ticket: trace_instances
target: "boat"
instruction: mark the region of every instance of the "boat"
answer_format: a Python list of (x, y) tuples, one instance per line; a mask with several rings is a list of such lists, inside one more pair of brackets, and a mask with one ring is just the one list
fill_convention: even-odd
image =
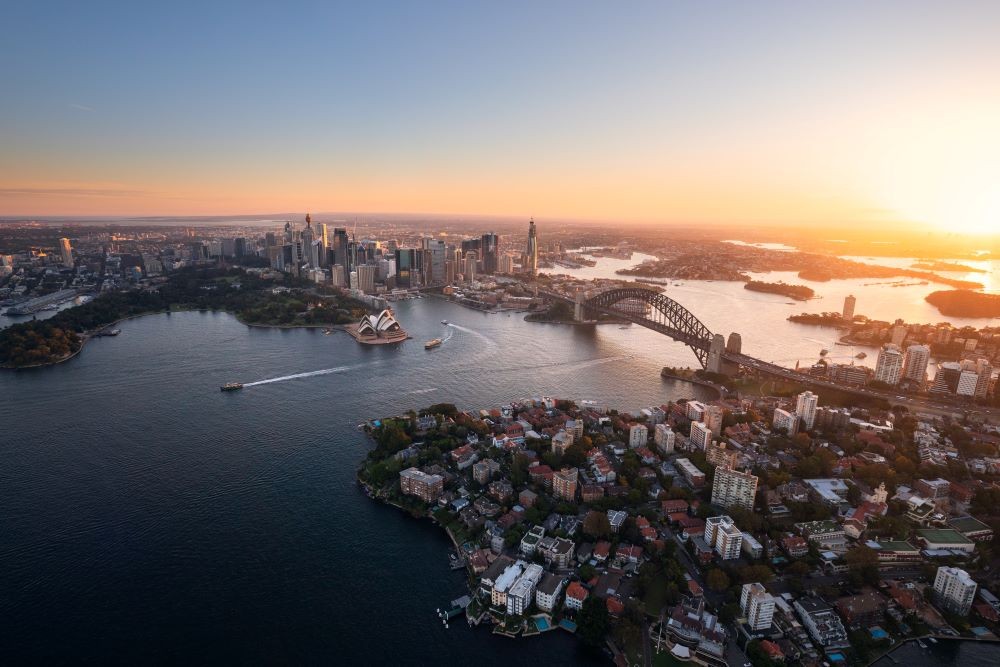
[(857, 359), (862, 360), (860, 359), (865, 359), (868, 355), (864, 352), (860, 352), (854, 357)]
[(324, 335), (331, 335), (333, 332), (333, 330), (329, 328), (327, 328), (323, 330)]
[(228, 391), (234, 391), (242, 389), (244, 385), (238, 382), (231, 382), (225, 384), (220, 387), (220, 390), (225, 392)]
[(444, 319), (446, 320), (442, 320), (441, 323), (443, 325), (447, 325), (449, 324), (448, 320)]
[(820, 351), (820, 356), (826, 356), (828, 353), (829, 355), (829, 350), (825, 348)]
[(441, 345), (443, 341), (439, 338), (435, 338), (425, 343), (425, 349), (432, 349), (437, 347)]

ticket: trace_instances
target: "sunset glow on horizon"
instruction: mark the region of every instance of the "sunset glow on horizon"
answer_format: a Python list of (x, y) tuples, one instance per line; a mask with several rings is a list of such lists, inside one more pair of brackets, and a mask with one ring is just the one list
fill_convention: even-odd
[(0, 82), (6, 92), (0, 124), (0, 216), (171, 216), (256, 214), (306, 210), (511, 216), (652, 223), (902, 225), (966, 234), (994, 234), (1000, 230), (1000, 4), (903, 2), (828, 6), (797, 3), (729, 4), (723, 8), (645, 3), (623, 7), (561, 3), (496, 7), (449, 3), (330, 7), (327, 3), (282, 5), (173, 4), (154, 8), (111, 2), (67, 5), (58, 13), (27, 3), (7, 11)]

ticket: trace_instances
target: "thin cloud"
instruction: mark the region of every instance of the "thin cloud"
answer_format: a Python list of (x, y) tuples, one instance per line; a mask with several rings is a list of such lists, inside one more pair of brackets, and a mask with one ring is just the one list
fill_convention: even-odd
[(149, 194), (145, 191), (138, 190), (101, 188), (0, 188), (0, 196), (69, 196), (92, 197), (129, 197)]
[(85, 105), (74, 103), (69, 104), (70, 109), (71, 108), (90, 113), (94, 113), (95, 109)]

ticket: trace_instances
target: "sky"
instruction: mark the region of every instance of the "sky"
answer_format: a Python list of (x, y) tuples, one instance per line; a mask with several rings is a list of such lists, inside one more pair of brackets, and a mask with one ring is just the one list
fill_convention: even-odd
[(0, 37), (0, 216), (232, 215), (292, 211), (403, 212), (669, 223), (825, 224), (918, 224), (967, 233), (1000, 229), (1000, 2), (492, 2), (50, 2), (6, 4)]

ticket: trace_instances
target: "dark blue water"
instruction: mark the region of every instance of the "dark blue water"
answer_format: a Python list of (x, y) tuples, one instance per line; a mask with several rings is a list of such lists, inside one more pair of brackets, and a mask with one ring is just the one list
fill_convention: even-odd
[[(448, 540), (437, 528), (367, 499), (354, 484), (354, 471), (369, 445), (355, 427), (361, 421), (445, 400), (476, 409), (523, 397), (544, 395), (601, 400), (627, 410), (699, 393), (700, 389), (659, 379), (661, 365), (694, 362), (688, 349), (644, 329), (585, 329), (525, 323), (517, 316), (483, 314), (426, 298), (397, 305), (399, 318), (415, 339), (395, 348), (361, 347), (343, 333), (326, 336), (319, 330), (251, 329), (223, 313), (188, 313), (151, 316), (123, 323), (120, 337), (93, 340), (74, 361), (46, 369), (0, 375), (0, 663), (387, 663), (570, 664), (587, 658), (562, 630), (527, 640), (504, 640), (457, 622), (445, 630), (433, 611), (466, 591), (463, 574), (447, 570)], [(217, 390), (226, 381), (248, 382), (322, 370), (327, 373), (257, 385), (231, 394)], [(424, 351), (422, 341), (440, 336), (448, 339), (438, 350)], [(442, 327), (444, 317), (460, 327)]]
[(925, 639), (923, 648), (915, 641), (909, 641), (899, 646), (884, 657), (873, 663), (874, 667), (892, 667), (899, 664), (908, 667), (944, 667), (960, 665), (964, 667), (990, 667), (1000, 664), (1000, 643), (970, 640), (940, 639), (934, 644)]

